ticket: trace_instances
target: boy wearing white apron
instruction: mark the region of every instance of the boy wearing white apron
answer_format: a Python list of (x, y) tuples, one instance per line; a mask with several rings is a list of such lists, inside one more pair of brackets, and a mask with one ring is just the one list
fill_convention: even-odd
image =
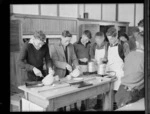
[(123, 69), (124, 61), (123, 63), (124, 58), (123, 47), (121, 47), (121, 45), (119, 43), (117, 30), (113, 27), (109, 28), (106, 34), (110, 44), (108, 48), (108, 61), (106, 69), (106, 71), (115, 71), (116, 73), (117, 80), (114, 84), (114, 90), (116, 90), (117, 91), (120, 85), (121, 81), (121, 77), (123, 77), (124, 73)]
[[(95, 43), (91, 48), (90, 52), (91, 56), (91, 59), (96, 62), (97, 66), (98, 65), (103, 61), (105, 61), (106, 63), (107, 59), (107, 54), (106, 56), (108, 41), (107, 43), (103, 32), (97, 32), (95, 35)], [(102, 103), (102, 95), (99, 95), (97, 98), (97, 103), (94, 108), (97, 109), (100, 107), (101, 107)], [(94, 100), (96, 100), (95, 98)]]
[[(106, 68), (106, 72), (109, 71), (114, 71), (116, 74), (117, 79), (114, 83), (114, 95), (117, 92), (121, 83), (121, 79), (124, 75), (123, 67), (124, 65), (124, 57), (123, 46), (119, 43), (118, 36), (118, 32), (116, 28), (112, 27), (110, 28), (109, 28), (106, 34), (109, 41), (108, 54), (108, 62)], [(116, 109), (116, 105), (114, 103), (114, 105)]]

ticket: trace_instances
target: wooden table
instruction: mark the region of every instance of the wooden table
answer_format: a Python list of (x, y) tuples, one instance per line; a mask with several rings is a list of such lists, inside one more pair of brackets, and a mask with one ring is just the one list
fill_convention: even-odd
[(71, 104), (75, 103), (75, 102), (87, 99), (93, 96), (96, 96), (105, 93), (104, 103), (103, 106), (103, 110), (111, 111), (113, 107), (113, 88), (114, 80), (112, 80), (109, 78), (103, 78), (103, 80), (102, 82), (98, 82), (91, 86), (84, 87), (82, 88), (78, 88), (74, 86), (70, 86), (46, 91), (38, 93), (33, 91), (25, 86), (19, 86), (19, 89), (23, 90), (25, 95), (25, 99), (39, 106), (44, 108), (46, 112), (47, 111), (56, 111), (58, 107), (59, 108), (64, 106), (68, 106)]

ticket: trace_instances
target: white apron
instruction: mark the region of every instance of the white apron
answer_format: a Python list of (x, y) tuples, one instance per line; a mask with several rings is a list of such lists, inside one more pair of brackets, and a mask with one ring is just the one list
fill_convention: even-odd
[(118, 51), (118, 46), (110, 47), (109, 45), (108, 50), (108, 63), (106, 69), (106, 71), (115, 71), (116, 73), (116, 75), (118, 79), (114, 84), (114, 90), (118, 90), (121, 83), (121, 77), (125, 76), (124, 75), (123, 66), (124, 65), (123, 61), (120, 57)]
[[(100, 65), (98, 64), (101, 62), (100, 59), (104, 58), (105, 52), (105, 48), (101, 49), (96, 49), (95, 52), (95, 59), (97, 63), (97, 65)], [(96, 70), (98, 71), (98, 67), (99, 66), (95, 67), (97, 68)]]
[(97, 62), (98, 63), (102, 62), (100, 60), (100, 59), (104, 58), (105, 52), (105, 48), (103, 49), (96, 49), (95, 52), (95, 59)]

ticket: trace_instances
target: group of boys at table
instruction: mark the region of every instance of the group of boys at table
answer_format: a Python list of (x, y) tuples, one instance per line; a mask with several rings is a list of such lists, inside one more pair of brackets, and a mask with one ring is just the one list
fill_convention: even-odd
[[(19, 59), (18, 64), (21, 68), (26, 70), (28, 78), (28, 81), (41, 81), (48, 73), (48, 69), (50, 69), (49, 73), (54, 72), (59, 78), (63, 78), (67, 76), (75, 69), (80, 69), (81, 73), (87, 72), (83, 67), (88, 65), (88, 61), (92, 61), (98, 64), (105, 62), (107, 63), (106, 67), (106, 71), (112, 71), (116, 72), (117, 81), (115, 81), (114, 86), (114, 91), (116, 107), (115, 109), (136, 101), (144, 97), (144, 57), (143, 34), (143, 20), (141, 20), (138, 25), (133, 31), (130, 37), (125, 33), (119, 33), (116, 27), (112, 27), (107, 30), (106, 34), (101, 31), (96, 33), (94, 37), (95, 42), (93, 43), (90, 42), (92, 35), (89, 30), (85, 30), (82, 35), (79, 39), (75, 44), (71, 44), (70, 41), (73, 35), (68, 31), (66, 30), (62, 32), (60, 44), (51, 45), (49, 48), (46, 42), (46, 38), (45, 34), (41, 31), (36, 31), (33, 38), (24, 44), (24, 46), (21, 51)], [(97, 109), (101, 104), (103, 98), (102, 94), (93, 99), (96, 100), (95, 105), (93, 108)], [(47, 72), (44, 72), (43, 67), (43, 60), (45, 59), (46, 66)], [(75, 109), (75, 105), (70, 105), (73, 111)], [(84, 104), (84, 101), (81, 102)], [(84, 71), (81, 70), (84, 69)]]

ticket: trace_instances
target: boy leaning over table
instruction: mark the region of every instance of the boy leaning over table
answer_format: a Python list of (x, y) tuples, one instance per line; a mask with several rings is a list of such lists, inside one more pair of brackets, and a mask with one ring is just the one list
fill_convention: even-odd
[[(34, 37), (29, 40), (29, 42), (26, 42), (23, 47), (20, 53), (20, 58), (19, 56), (18, 64), (21, 69), (25, 69), (25, 70), (27, 73), (27, 81), (41, 81), (45, 75), (46, 76), (48, 74), (48, 70), (49, 68), (52, 74), (54, 71), (52, 69), (53, 66), (52, 61), (49, 54), (49, 50), (48, 46), (46, 42), (46, 37), (44, 33), (42, 32), (44, 31), (37, 31), (34, 33)], [(43, 62), (44, 64), (43, 60), (45, 59), (47, 71), (46, 74), (43, 69)]]

